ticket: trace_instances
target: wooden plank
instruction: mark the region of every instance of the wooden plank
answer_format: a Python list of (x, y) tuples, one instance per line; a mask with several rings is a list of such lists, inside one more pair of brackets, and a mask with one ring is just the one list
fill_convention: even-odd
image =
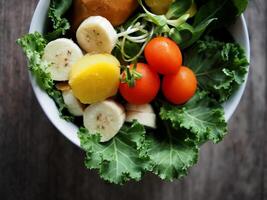
[(153, 175), (146, 175), (143, 181), (139, 183), (130, 183), (124, 186), (116, 186), (105, 183), (99, 177), (96, 172), (86, 170), (83, 165), (83, 152), (68, 141), (51, 125), (40, 108), (33, 94), (28, 78), (25, 59), (15, 42), (18, 37), (27, 32), (32, 14), (38, 0), (31, 0), (23, 1), (15, 0), (1, 1), (0, 3), (0, 85), (0, 199), (18, 199), (22, 200), (51, 199), (62, 199), (66, 200), (79, 199), (95, 199), (99, 200), (110, 199), (137, 199), (172, 200), (176, 199), (183, 200), (234, 200), (238, 199), (247, 200), (255, 199), (260, 200), (267, 199), (267, 163), (266, 132), (267, 128), (266, 103), (267, 96), (266, 77), (266, 44), (267, 4), (265, 0), (250, 1), (250, 7), (246, 13), (252, 45), (252, 52), (251, 71), (247, 88), (239, 108), (230, 122), (230, 129), (229, 134), (224, 141), (217, 145), (209, 143), (203, 146), (198, 164), (191, 170), (189, 175), (182, 180), (171, 183), (162, 181)]

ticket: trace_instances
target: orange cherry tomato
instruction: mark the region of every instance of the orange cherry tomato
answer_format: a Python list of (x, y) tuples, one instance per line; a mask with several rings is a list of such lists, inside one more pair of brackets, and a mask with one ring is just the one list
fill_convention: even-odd
[[(147, 65), (142, 63), (138, 63), (136, 68), (136, 72), (137, 72), (143, 76), (139, 79), (138, 78), (135, 82), (135, 86), (131, 87), (126, 83), (121, 83), (119, 89), (121, 94), (126, 101), (132, 104), (138, 104), (136, 105), (146, 104), (152, 101), (156, 96), (160, 88), (160, 80), (159, 75), (155, 72)], [(122, 77), (125, 77), (125, 71), (122, 75)], [(129, 68), (133, 69), (133, 65)]]
[(171, 75), (168, 75), (163, 78), (163, 83), (162, 87), (163, 93), (167, 100), (174, 104), (178, 104), (177, 105), (186, 103), (189, 100), (193, 97), (196, 91), (197, 87), (197, 80), (195, 75), (193, 71), (187, 67), (182, 66), (179, 71), (175, 74)]
[(159, 73), (164, 75), (175, 74), (178, 72), (182, 64), (182, 55), (180, 49), (176, 43), (170, 39), (165, 37), (156, 37), (149, 42), (145, 48), (144, 52), (145, 56), (146, 59), (148, 63), (153, 69)]

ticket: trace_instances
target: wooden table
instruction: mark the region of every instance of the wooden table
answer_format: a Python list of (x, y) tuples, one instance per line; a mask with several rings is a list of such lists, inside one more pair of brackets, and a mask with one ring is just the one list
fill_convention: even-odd
[(129, 199), (160, 200), (241, 200), (260, 200), (267, 199), (267, 149), (266, 145), (267, 117), (266, 107), (267, 93), (267, 72), (266, 54), (267, 28), (267, 2), (263, 0), (251, 0), (249, 8), (246, 13), (250, 34), (252, 49), (251, 71), (245, 94), (237, 111), (229, 123), (230, 128), (229, 135), (219, 145), (207, 144), (203, 146), (198, 164), (192, 168), (189, 175), (182, 180), (171, 183), (161, 181), (153, 175), (148, 175), (139, 183), (130, 183), (122, 187), (108, 184), (101, 180), (96, 172), (86, 170), (83, 164), (84, 153), (58, 132), (48, 120), (39, 106), (32, 91), (28, 77), (25, 58), (15, 42), (18, 37), (27, 32), (33, 12), (38, 0), (0, 0), (0, 146), (0, 200), (48, 200), (52, 199), (77, 200)]

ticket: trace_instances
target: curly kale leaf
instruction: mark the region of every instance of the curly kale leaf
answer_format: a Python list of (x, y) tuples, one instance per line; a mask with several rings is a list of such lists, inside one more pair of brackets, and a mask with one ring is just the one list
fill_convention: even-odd
[(63, 17), (65, 14), (70, 8), (72, 4), (72, 0), (51, 0), (50, 7), (49, 6), (48, 16), (52, 23), (53, 29), (53, 31), (48, 33), (46, 36), (45, 36), (48, 41), (51, 41), (58, 38), (63, 35), (65, 35), (67, 30), (70, 28), (70, 25), (67, 19)]
[(124, 125), (120, 131), (113, 139), (108, 142), (104, 143), (100, 143), (100, 134), (90, 133), (86, 128), (81, 128), (78, 134), (81, 142), (81, 146), (86, 152), (86, 157), (85, 164), (87, 168), (92, 169), (98, 169), (101, 177), (105, 180), (109, 182), (118, 184), (122, 184), (130, 180), (135, 180), (137, 181), (141, 179), (144, 171), (148, 170), (150, 167), (148, 160), (147, 153), (147, 145), (145, 139), (145, 131), (144, 127), (136, 122), (131, 125)]
[(243, 49), (238, 44), (234, 43), (226, 43), (217, 41), (207, 36), (205, 40), (198, 41), (196, 45), (189, 49), (185, 52), (184, 63), (185, 65), (190, 67), (195, 73), (197, 77), (199, 86), (202, 90), (207, 91), (210, 95), (216, 99), (221, 103), (227, 101), (236, 89), (244, 82), (246, 75), (248, 71), (248, 61), (245, 54)]
[(196, 143), (200, 144), (208, 140), (211, 140), (216, 143), (222, 140), (227, 132), (227, 124), (224, 117), (224, 111), (221, 105), (214, 100), (207, 96), (206, 92), (197, 92), (196, 94), (189, 102), (182, 106), (176, 106), (166, 103), (161, 107), (160, 115), (161, 119), (171, 122), (173, 128), (177, 130), (182, 128), (187, 130), (195, 139)]
[(187, 174), (190, 167), (196, 163), (198, 159), (199, 147), (193, 141), (189, 140), (187, 134), (185, 130), (176, 130), (167, 122), (162, 122), (163, 126), (161, 131), (147, 136), (148, 150), (148, 154), (152, 167), (151, 171), (157, 175), (164, 180), (172, 181), (175, 179), (181, 178)]

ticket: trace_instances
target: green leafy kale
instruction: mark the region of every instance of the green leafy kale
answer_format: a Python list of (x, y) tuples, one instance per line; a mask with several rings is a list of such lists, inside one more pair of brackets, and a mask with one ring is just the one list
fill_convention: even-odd
[(17, 40), (17, 42), (23, 50), (28, 59), (29, 63), (29, 70), (35, 75), (37, 82), (42, 89), (45, 90), (47, 89), (50, 90), (53, 88), (54, 84), (48, 73), (44, 72), (44, 69), (48, 67), (48, 63), (43, 62), (42, 58), (43, 52), (44, 54), (44, 49), (47, 43), (47, 42), (42, 36), (42, 35), (37, 32), (34, 32), (36, 33), (26, 35), (23, 37)]
[(98, 134), (90, 133), (86, 128), (81, 128), (78, 134), (81, 142), (81, 146), (86, 152), (86, 159), (85, 164), (87, 168), (92, 169), (98, 169), (100, 175), (103, 179), (112, 183), (121, 184), (125, 183), (126, 181), (133, 180), (137, 181), (141, 179), (144, 171), (148, 170), (150, 168), (146, 151), (147, 149), (147, 145), (145, 139), (145, 128), (136, 122), (130, 126), (125, 124), (117, 135), (111, 141), (104, 143), (100, 143), (100, 135)]
[(96, 169), (99, 171), (101, 178), (111, 183), (122, 184), (130, 180), (140, 180), (144, 172), (151, 171), (165, 180), (172, 180), (183, 177), (191, 166), (197, 162), (199, 148), (197, 144), (188, 139), (186, 132), (180, 132), (172, 128), (167, 122), (163, 122), (165, 125), (160, 138), (155, 134), (145, 134), (146, 132), (144, 127), (136, 122), (131, 125), (125, 124), (120, 131), (111, 141), (104, 143), (100, 143), (100, 135), (89, 133), (88, 129), (82, 128), (80, 129), (78, 134), (81, 142), (81, 146), (86, 152), (86, 157), (85, 164), (88, 169)]
[(152, 167), (152, 172), (159, 176), (161, 179), (171, 181), (180, 178), (184, 176), (188, 173), (188, 169), (192, 166), (197, 162), (198, 158), (199, 147), (195, 143), (188, 139), (187, 135), (185, 131), (178, 131), (173, 128), (167, 122), (163, 122), (163, 126), (160, 135), (157, 131), (157, 133), (147, 135), (148, 150), (148, 154)]
[(46, 62), (42, 60), (42, 58), (45, 46), (46, 46), (47, 42), (42, 36), (40, 33), (36, 32), (32, 34), (28, 34), (18, 40), (17, 43), (20, 45), (28, 59), (29, 65), (29, 69), (32, 73), (36, 79), (37, 82), (41, 89), (45, 90), (51, 98), (55, 101), (57, 106), (58, 106), (61, 117), (68, 121), (72, 121), (74, 119), (73, 118), (68, 112), (61, 93), (60, 91), (56, 90), (55, 85), (49, 73), (47, 73), (45, 69), (49, 67), (49, 63)]
[[(113, 139), (105, 143), (100, 143), (100, 135), (96, 133), (90, 133), (86, 128), (81, 128), (78, 133), (82, 147), (86, 153), (85, 166), (90, 169), (96, 169), (104, 180), (117, 184), (122, 184), (130, 180), (140, 180), (144, 172), (151, 171), (163, 179), (172, 181), (187, 174), (189, 168), (197, 162), (200, 145), (209, 140), (216, 143), (222, 140), (227, 131), (227, 125), (224, 116), (224, 111), (220, 103), (225, 102), (239, 85), (243, 83), (247, 70), (248, 63), (242, 48), (238, 44), (220, 42), (210, 38), (198, 41), (208, 28), (221, 27), (229, 24), (244, 11), (247, 5), (247, 0), (188, 0), (174, 1), (166, 15), (155, 15), (147, 10), (142, 3), (142, 0), (138, 0), (144, 11), (119, 28), (119, 41), (113, 53), (127, 62), (142, 58), (143, 49), (152, 36), (159, 35), (169, 36), (183, 48), (191, 47), (185, 51), (185, 65), (190, 67), (197, 75), (199, 86), (199, 90), (191, 100), (182, 106), (175, 106), (165, 102), (158, 103), (158, 128), (152, 133), (137, 122), (130, 124), (126, 123)], [(38, 33), (28, 34), (17, 41), (28, 58), (29, 62), (29, 68), (41, 88), (57, 103), (61, 117), (67, 120), (74, 120), (68, 112), (60, 91), (55, 88), (55, 84), (46, 70), (50, 64), (41, 59), (47, 42), (66, 34), (66, 32), (71, 26), (64, 16), (72, 4), (72, 0), (51, 0), (48, 16), (51, 21), (53, 30), (44, 37)], [(195, 17), (191, 19), (187, 12), (194, 2), (199, 9)]]
[(202, 90), (206, 91), (213, 97), (222, 103), (228, 100), (235, 90), (239, 86), (244, 82), (246, 75), (248, 71), (248, 62), (245, 54), (243, 49), (238, 44), (232, 43), (226, 43), (217, 41), (210, 37), (207, 37), (203, 40), (198, 41), (196, 45), (189, 49), (185, 53), (184, 60), (184, 64), (192, 69), (195, 73), (198, 79), (199, 86)]
[(60, 37), (61, 36), (66, 34), (66, 32), (70, 27), (70, 25), (67, 19), (62, 17), (64, 16), (64, 14), (68, 11), (72, 4), (72, 0), (51, 0), (50, 7), (49, 6), (48, 16), (52, 23), (53, 27), (53, 31), (48, 33), (45, 37), (48, 41), (51, 41)]
[(193, 98), (189, 102), (184, 105), (180, 106), (176, 106), (166, 103), (161, 107), (160, 115), (161, 119), (171, 122), (173, 129), (179, 130), (182, 128), (187, 130), (195, 139), (196, 143), (200, 144), (207, 141), (207, 140), (211, 140), (216, 143), (222, 140), (227, 132), (227, 124), (225, 120), (223, 107), (218, 103), (214, 100), (207, 96), (206, 92), (197, 92)]

